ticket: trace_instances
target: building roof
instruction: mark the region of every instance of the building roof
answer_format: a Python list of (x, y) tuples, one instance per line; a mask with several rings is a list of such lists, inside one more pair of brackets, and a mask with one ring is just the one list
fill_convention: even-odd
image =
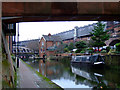
[(49, 35), (51, 36), (45, 35), (42, 36), (44, 37), (46, 41), (61, 41), (63, 40), (59, 37), (61, 36)]
[(78, 36), (76, 37), (82, 37), (83, 36), (90, 35), (90, 32), (94, 32), (92, 30), (94, 29), (94, 25), (96, 24), (92, 24), (92, 25), (85, 26), (78, 29)]
[[(93, 23), (93, 24), (81, 27), (78, 27), (78, 29), (77, 33), (78, 33), (77, 37), (82, 37), (83, 36), (90, 35), (90, 31), (91, 33), (94, 27), (95, 24), (96, 26), (96, 23)], [(74, 38), (74, 29), (72, 30), (68, 30), (70, 31), (62, 32), (54, 35), (56, 36), (60, 36), (62, 40), (67, 40), (73, 38)]]
[(55, 36), (59, 36), (62, 40), (65, 40), (70, 39), (74, 37), (74, 30), (70, 30), (68, 31), (63, 32), (56, 34), (55, 35)]
[[(67, 31), (56, 34), (50, 36), (48, 35), (43, 35), (46, 40), (49, 41), (62, 41), (72, 39), (74, 38), (74, 34), (75, 30), (73, 29), (68, 31)], [(90, 24), (82, 27), (76, 27), (77, 29), (77, 37), (81, 37), (91, 35), (90, 32), (94, 32), (91, 30), (93, 30), (95, 25), (96, 25), (96, 23), (92, 23), (94, 24)], [(105, 24), (107, 23), (103, 21), (102, 23)]]

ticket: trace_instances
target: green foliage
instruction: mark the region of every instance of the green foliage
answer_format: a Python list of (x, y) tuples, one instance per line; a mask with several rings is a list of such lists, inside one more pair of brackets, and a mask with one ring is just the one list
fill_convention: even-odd
[(90, 34), (94, 35), (90, 38), (92, 39), (94, 43), (92, 43), (93, 45), (92, 46), (100, 48), (98, 47), (101, 47), (105, 45), (105, 41), (109, 39), (110, 35), (109, 37), (109, 34), (107, 34), (107, 31), (104, 31), (105, 25), (106, 24), (102, 24), (101, 22), (98, 22), (96, 27), (95, 25), (93, 31), (92, 29), (93, 33), (91, 31)]
[(109, 52), (111, 48), (109, 47), (111, 46), (107, 46), (106, 48), (107, 54)]
[(107, 51), (106, 50), (102, 50), (101, 53), (107, 53)]
[(80, 53), (85, 53), (85, 51), (81, 51)]
[(87, 47), (85, 42), (83, 41), (78, 41), (80, 42), (76, 42), (75, 45), (77, 49), (76, 52), (80, 52), (85, 48)]
[(93, 50), (92, 46), (91, 48), (87, 49), (89, 50)]
[(76, 50), (75, 53), (80, 53), (80, 50)]
[(116, 50), (115, 52), (115, 49), (110, 49), (110, 52), (109, 50), (108, 55), (111, 54), (115, 54)]
[(89, 48), (86, 50), (90, 53), (93, 53), (93, 48), (91, 48), (93, 47)]
[(116, 48), (116, 51), (120, 51), (120, 43), (116, 43), (118, 44), (115, 44)]
[(68, 52), (70, 50), (68, 48), (64, 48), (64, 52)]
[(16, 89), (17, 85), (17, 72), (14, 72), (14, 86)]
[(74, 48), (74, 44), (72, 43), (68, 44), (70, 45), (64, 44), (64, 52), (71, 52)]
[(72, 43), (70, 43), (68, 47), (69, 51), (73, 50), (74, 48), (74, 44)]

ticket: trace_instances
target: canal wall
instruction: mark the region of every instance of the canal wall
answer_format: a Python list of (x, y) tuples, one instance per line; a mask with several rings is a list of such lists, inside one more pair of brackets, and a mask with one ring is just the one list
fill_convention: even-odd
[[(110, 68), (120, 69), (120, 55), (108, 55), (104, 54), (106, 55), (102, 54), (101, 54), (103, 57), (105, 61), (105, 65)], [(61, 54), (58, 54), (58, 56), (51, 56), (47, 59), (52, 60), (71, 60), (71, 56), (73, 55), (77, 55), (75, 56), (80, 55), (85, 55), (83, 54), (78, 53), (78, 54), (73, 53), (72, 55), (69, 53), (65, 53)]]
[(104, 56), (105, 61), (105, 65), (108, 67), (118, 69), (120, 69), (120, 55), (108, 55)]

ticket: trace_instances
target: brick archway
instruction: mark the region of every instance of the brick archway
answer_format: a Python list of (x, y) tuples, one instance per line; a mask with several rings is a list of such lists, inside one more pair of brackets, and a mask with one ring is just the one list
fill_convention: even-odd
[(113, 46), (117, 43), (120, 43), (120, 40), (116, 39), (117, 40), (113, 40), (109, 45), (109, 46)]
[(107, 46), (114, 46), (115, 44), (120, 42), (120, 38), (111, 38), (105, 42)]

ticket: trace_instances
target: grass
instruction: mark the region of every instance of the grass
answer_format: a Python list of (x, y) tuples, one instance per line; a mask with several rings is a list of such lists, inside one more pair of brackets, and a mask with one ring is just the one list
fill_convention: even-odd
[(56, 84), (46, 77), (41, 74), (30, 66), (30, 65), (26, 63), (21, 59), (20, 59), (22, 62), (26, 64), (26, 66), (27, 66), (32, 70), (40, 77), (51, 85), (55, 86), (52, 88), (63, 89), (61, 87)]
[(14, 72), (14, 88), (18, 87), (17, 86), (17, 72)]

